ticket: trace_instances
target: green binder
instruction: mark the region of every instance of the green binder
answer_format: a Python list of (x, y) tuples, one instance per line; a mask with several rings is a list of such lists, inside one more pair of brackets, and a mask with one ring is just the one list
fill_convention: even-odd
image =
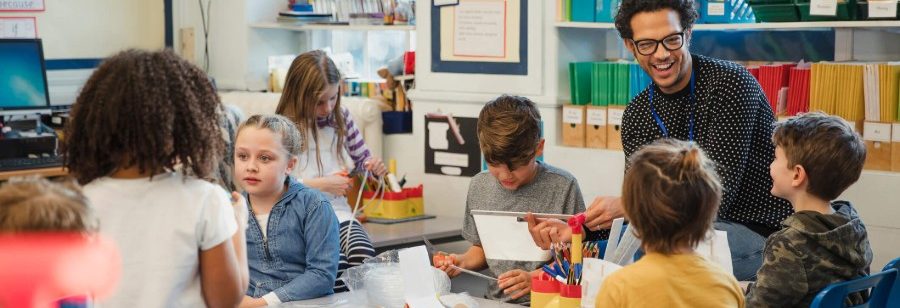
[(571, 103), (575, 105), (585, 105), (591, 102), (592, 70), (593, 62), (573, 62), (569, 64), (570, 91), (571, 95)]

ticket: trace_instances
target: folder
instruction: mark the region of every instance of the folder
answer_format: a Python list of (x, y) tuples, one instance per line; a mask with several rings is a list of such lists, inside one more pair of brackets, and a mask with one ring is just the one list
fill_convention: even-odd
[(595, 14), (596, 0), (571, 0), (571, 21), (580, 22), (595, 22)]
[(866, 147), (866, 160), (864, 165), (864, 169), (890, 171), (892, 168), (892, 124), (881, 122), (865, 122), (863, 132), (863, 137)]
[(563, 145), (577, 147), (585, 147), (585, 132), (585, 116), (586, 106), (567, 104), (563, 106), (562, 125), (562, 133)]
[(586, 106), (586, 139), (585, 143), (587, 148), (594, 148), (603, 149), (607, 148), (608, 137), (607, 124), (607, 106)]
[(622, 125), (622, 119), (624, 114), (625, 108), (624, 106), (619, 106), (609, 105), (607, 111), (607, 118), (608, 122), (607, 133), (608, 131), (607, 149), (623, 150), (621, 133)]
[(892, 149), (891, 170), (896, 172), (900, 172), (900, 123), (892, 123)]
[(591, 103), (592, 77), (593, 62), (573, 62), (569, 64), (569, 74), (571, 103), (575, 105), (585, 105)]

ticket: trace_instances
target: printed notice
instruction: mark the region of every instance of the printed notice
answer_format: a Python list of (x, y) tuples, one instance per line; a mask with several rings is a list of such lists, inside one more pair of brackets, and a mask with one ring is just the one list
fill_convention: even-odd
[(608, 120), (610, 125), (621, 125), (624, 114), (625, 109), (615, 108), (609, 108), (608, 111)]
[(563, 122), (569, 124), (583, 124), (583, 119), (582, 117), (584, 109), (576, 107), (575, 108), (571, 107), (563, 107)]
[(453, 46), (454, 55), (459, 56), (492, 57), (503, 58), (506, 54), (506, 1), (477, 2), (473, 1), (465, 1), (455, 7), (454, 19)]
[(867, 141), (886, 142), (891, 142), (891, 123), (883, 123), (865, 122), (864, 125), (863, 139)]
[(837, 16), (837, 0), (810, 0), (810, 15), (819, 16)]
[(711, 16), (724, 16), (725, 14), (725, 3), (723, 2), (718, 3), (714, 2), (709, 2), (707, 8), (708, 6), (708, 15)]
[(44, 0), (0, 0), (0, 11), (43, 11), (45, 8), (44, 4)]
[(7, 18), (0, 18), (0, 38), (35, 38), (37, 37), (35, 17), (11, 17)]
[(897, 16), (897, 0), (869, 0), (868, 3), (868, 14), (869, 18), (893, 18)]
[(607, 125), (607, 118), (606, 120), (607, 113), (607, 109), (587, 109), (587, 125), (603, 126)]

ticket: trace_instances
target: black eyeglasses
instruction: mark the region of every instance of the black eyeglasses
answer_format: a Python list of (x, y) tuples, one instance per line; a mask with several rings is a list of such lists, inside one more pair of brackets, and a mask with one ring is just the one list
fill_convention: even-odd
[(638, 53), (642, 55), (647, 56), (654, 54), (657, 50), (660, 43), (667, 51), (674, 51), (680, 49), (684, 44), (684, 32), (680, 32), (678, 33), (672, 34), (662, 39), (663, 40), (645, 39), (636, 41), (632, 40), (634, 46)]

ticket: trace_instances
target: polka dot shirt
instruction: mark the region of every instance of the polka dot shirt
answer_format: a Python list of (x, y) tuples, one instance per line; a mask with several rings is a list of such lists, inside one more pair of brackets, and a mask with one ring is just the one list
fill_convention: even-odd
[[(744, 67), (733, 63), (698, 55), (692, 55), (696, 98), (694, 115), (695, 121), (694, 140), (718, 166), (718, 172), (723, 181), (724, 193), (718, 218), (740, 223), (765, 236), (779, 229), (781, 222), (793, 212), (789, 203), (770, 194), (772, 182), (769, 172), (769, 165), (774, 159), (774, 145), (770, 142), (775, 117), (758, 83)], [(660, 129), (650, 112), (648, 89), (644, 89), (626, 108), (623, 120), (622, 135), (624, 154), (629, 157), (643, 146), (663, 137)], [(670, 137), (688, 141), (688, 132), (691, 101), (689, 86), (677, 93), (666, 95), (653, 85), (654, 91), (654, 107), (667, 128)]]

